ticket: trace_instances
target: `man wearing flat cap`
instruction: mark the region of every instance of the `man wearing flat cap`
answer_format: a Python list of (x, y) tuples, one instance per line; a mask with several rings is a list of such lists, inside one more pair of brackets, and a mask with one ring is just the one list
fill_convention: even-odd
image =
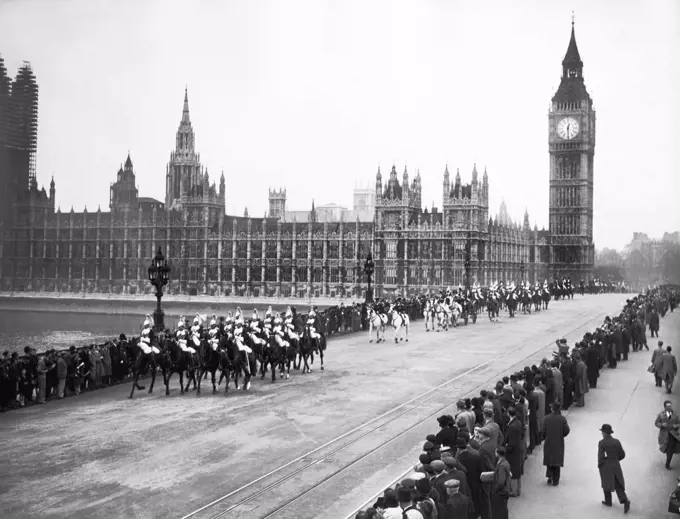
[[(471, 492), (469, 484), (469, 479), (465, 472), (465, 468), (458, 460), (450, 456), (444, 459), (445, 467), (445, 475), (441, 479), (444, 483), (451, 479), (457, 479), (460, 483), (460, 492), (466, 496), (471, 497)], [(444, 488), (441, 493), (445, 493)]]
[(602, 433), (603, 438), (598, 445), (598, 468), (600, 473), (601, 483), (605, 498), (602, 504), (608, 507), (612, 507), (612, 492), (615, 491), (620, 503), (624, 505), (624, 514), (629, 512), (631, 503), (626, 494), (625, 489), (625, 483), (620, 463), (625, 457), (625, 452), (619, 440), (612, 437), (613, 430), (610, 424), (603, 424), (600, 430)]
[(471, 499), (460, 492), (461, 483), (456, 479), (450, 479), (445, 482), (446, 494), (446, 500), (444, 505), (441, 509), (440, 519), (466, 519), (474, 517), (474, 508)]

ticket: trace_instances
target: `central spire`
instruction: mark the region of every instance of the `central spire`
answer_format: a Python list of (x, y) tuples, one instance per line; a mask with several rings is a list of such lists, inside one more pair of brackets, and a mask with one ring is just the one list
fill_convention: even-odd
[(580, 56), (576, 42), (575, 37), (574, 19), (572, 14), (572, 26), (570, 39), (567, 51), (562, 63), (564, 75), (568, 77), (578, 77), (582, 75), (583, 63)]
[(188, 101), (188, 89), (185, 85), (185, 92), (182, 118), (181, 122), (186, 124), (190, 124), (189, 108)]

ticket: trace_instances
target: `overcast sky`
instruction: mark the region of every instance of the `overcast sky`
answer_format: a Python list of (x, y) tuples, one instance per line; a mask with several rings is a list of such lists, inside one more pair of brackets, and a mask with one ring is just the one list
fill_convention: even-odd
[(268, 186), (286, 186), (290, 211), (332, 202), (351, 207), (354, 184), (374, 185), (378, 164), (386, 174), (394, 161), (400, 176), (406, 164), (411, 175), (419, 168), (423, 179), (423, 203), (440, 207), (444, 166), (469, 182), (473, 163), (488, 168), (492, 215), (504, 198), (511, 216), (520, 220), (527, 207), (532, 225), (548, 226), (548, 107), (561, 76), (561, 63), (569, 42), (572, 9), (586, 83), (597, 109), (597, 141), (595, 159), (595, 246), (622, 248), (637, 230), (656, 236), (679, 229), (680, 157), (680, 2), (673, 0), (469, 1), (399, 0), (164, 1), (138, 0), (0, 0), (0, 50), (12, 77), (24, 59), (31, 62), (40, 86), (38, 178), (46, 187), (53, 173), (61, 211), (108, 208), (109, 186), (130, 150), (141, 195), (165, 200), (165, 168), (174, 145), (186, 84), (198, 152), (214, 181), (225, 171), (228, 213), (262, 216), (267, 209)]

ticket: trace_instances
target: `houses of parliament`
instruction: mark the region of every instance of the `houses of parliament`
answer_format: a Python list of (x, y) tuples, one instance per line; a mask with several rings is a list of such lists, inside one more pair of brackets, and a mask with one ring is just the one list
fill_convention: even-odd
[(61, 212), (56, 202), (56, 184), (53, 177), (48, 190), (39, 189), (34, 169), (37, 126), (37, 88), (29, 66), (22, 68), (12, 83), (0, 58), (0, 121), (10, 121), (0, 128), (0, 190), (3, 194), (0, 230), (0, 291), (136, 293), (152, 292), (146, 269), (159, 246), (172, 266), (169, 293), (282, 297), (359, 297), (365, 288), (364, 262), (370, 251), (375, 264), (374, 284), (376, 297), (421, 293), (427, 289), (478, 283), (484, 286), (499, 280), (530, 281), (569, 277), (575, 282), (591, 280), (594, 262), (593, 227), (595, 112), (585, 84), (572, 21), (571, 36), (562, 64), (562, 78), (549, 110), (549, 230), (531, 229), (526, 212), (522, 222), (512, 222), (503, 204), (496, 216), (489, 209), (489, 174), (475, 165), (463, 173), (443, 167), (441, 208), (423, 208), (421, 172), (398, 168), (376, 172), (374, 187), (355, 190), (352, 210), (330, 204), (303, 211), (287, 211), (285, 189), (269, 190), (269, 212), (263, 217), (225, 215), (225, 174), (215, 184), (197, 153), (186, 90), (176, 139), (166, 167), (166, 193), (164, 201), (143, 197), (137, 191), (133, 158), (128, 154), (111, 183), (109, 211)]

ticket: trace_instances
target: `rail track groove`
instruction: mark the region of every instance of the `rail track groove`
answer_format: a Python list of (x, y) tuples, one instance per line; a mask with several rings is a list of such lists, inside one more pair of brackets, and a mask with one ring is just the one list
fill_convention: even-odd
[[(229, 517), (299, 518), (299, 512), (294, 510), (295, 506), (321, 488), (350, 475), (351, 470), (373, 459), (380, 460), (389, 448), (394, 448), (409, 433), (426, 421), (443, 413), (453, 405), (452, 394), (458, 397), (463, 393), (470, 395), (490, 386), (488, 381), (495, 382), (500, 375), (517, 366), (523, 367), (528, 359), (535, 357), (555, 343), (543, 344), (518, 361), (512, 361), (496, 367), (492, 374), (486, 373), (498, 362), (531, 345), (525, 342), (455, 376), (312, 450), (240, 487), (186, 515), (181, 519), (218, 519)], [(546, 335), (556, 333), (558, 329), (582, 321), (566, 335), (574, 333), (606, 315), (603, 311), (583, 321), (590, 312), (582, 312), (565, 323), (559, 323), (541, 334)], [(464, 387), (469, 384), (468, 376), (484, 376), (483, 383), (471, 391), (465, 391)], [(278, 500), (272, 498), (274, 493), (285, 497)], [(359, 502), (356, 509), (362, 506)]]

